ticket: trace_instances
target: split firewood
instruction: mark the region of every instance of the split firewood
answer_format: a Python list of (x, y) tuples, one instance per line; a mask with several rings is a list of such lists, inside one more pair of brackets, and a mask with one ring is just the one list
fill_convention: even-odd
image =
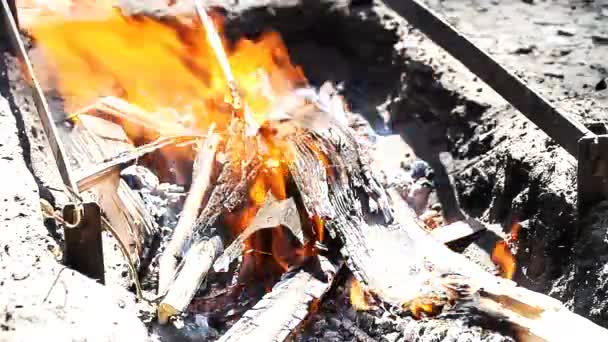
[(222, 163), (222, 167), (216, 182), (205, 206), (196, 220), (192, 241), (197, 241), (214, 234), (212, 227), (221, 215), (234, 210), (247, 196), (250, 185), (256, 177), (260, 169), (260, 161), (256, 153), (257, 149), (255, 137), (249, 137), (245, 135), (245, 123), (238, 118), (234, 118), (229, 129), (229, 136), (221, 153), (218, 157)]
[(193, 168), (193, 182), (183, 207), (178, 223), (173, 232), (171, 238), (159, 260), (159, 270), (158, 291), (159, 295), (165, 293), (170, 282), (173, 278), (175, 274), (175, 269), (179, 260), (187, 248), (187, 243), (191, 240), (197, 216), (205, 195), (209, 188), (214, 163), (216, 158), (216, 154), (220, 140), (219, 135), (213, 133), (211, 128), (204, 145), (199, 152), (195, 161)]
[(215, 259), (223, 252), (223, 244), (222, 240), (218, 235), (210, 239), (199, 242), (190, 248), (180, 266), (173, 282), (169, 285), (167, 294), (158, 306), (158, 321), (162, 324), (166, 324), (170, 317), (180, 314), (185, 310), (198, 290), (204, 279), (211, 268)]
[(323, 282), (304, 270), (299, 271), (295, 275), (282, 280), (273, 287), (272, 291), (267, 294), (218, 340), (222, 342), (229, 341), (285, 341), (301, 326), (310, 312), (311, 308), (330, 288), (338, 269), (326, 260), (320, 264), (331, 266), (324, 270), (328, 277), (328, 282)]

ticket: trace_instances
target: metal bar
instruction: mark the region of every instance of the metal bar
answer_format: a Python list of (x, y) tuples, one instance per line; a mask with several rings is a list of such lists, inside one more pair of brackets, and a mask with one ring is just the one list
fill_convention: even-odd
[(66, 187), (68, 187), (73, 194), (78, 194), (78, 188), (72, 176), (72, 171), (66, 157), (65, 151), (59, 136), (57, 129), (54, 124), (49, 107), (42, 90), (34, 74), (32, 65), (30, 61), (23, 43), (15, 20), (12, 14), (12, 10), (16, 10), (14, 1), (6, 0), (0, 0), (2, 8), (2, 22), (4, 26), (3, 32), (7, 35), (16, 56), (22, 64), (26, 80), (32, 89), (32, 96), (50, 146), (61, 177)]
[(593, 137), (585, 137), (579, 141), (579, 156), (577, 180), (577, 202), (579, 218), (582, 219), (587, 215), (592, 207), (608, 197), (608, 135), (600, 135)]
[[(15, 22), (18, 28), (19, 23), (18, 22), (17, 9), (15, 0), (7, 0), (8, 6)], [(4, 32), (6, 30), (2, 30), (1, 32), (0, 30), (0, 39), (8, 33)], [(5, 19), (0, 19), (0, 21), (3, 21)]]
[[(65, 262), (67, 266), (78, 271), (91, 278), (97, 280), (104, 285), (105, 277), (101, 228), (102, 223), (101, 210), (97, 203), (82, 203), (82, 214), (79, 225), (73, 228), (65, 227)], [(63, 218), (68, 222), (74, 222), (76, 211), (81, 209), (71, 204), (64, 207), (63, 212)]]
[[(99, 206), (95, 203), (85, 203), (81, 205), (68, 204), (63, 210), (63, 217), (66, 222), (75, 222), (75, 226), (64, 223), (65, 243), (65, 250), (64, 255), (66, 265), (102, 283), (105, 282), (103, 255), (101, 213)], [(65, 152), (47, 102), (43, 92), (34, 74), (33, 69), (20, 35), (16, 22), (16, 9), (14, 0), (0, 0), (2, 13), (0, 19), (3, 25), (3, 37), (8, 38), (14, 53), (21, 63), (24, 76), (31, 89), (34, 102), (58, 169), (61, 178), (74, 202), (79, 203), (80, 199), (79, 190), (72, 176), (72, 170), (67, 160)]]
[(493, 89), (571, 154), (576, 157), (578, 152), (578, 140), (593, 133), (583, 125), (551, 105), (547, 100), (526, 85), (523, 80), (507, 70), (453, 27), (418, 0), (384, 0), (384, 2), (402, 16), (411, 24), (452, 55)]

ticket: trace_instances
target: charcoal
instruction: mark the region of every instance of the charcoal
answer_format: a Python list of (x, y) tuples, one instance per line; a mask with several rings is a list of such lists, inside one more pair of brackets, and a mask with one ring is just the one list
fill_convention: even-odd
[(127, 183), (132, 189), (136, 190), (147, 189), (152, 190), (159, 186), (159, 180), (157, 176), (153, 174), (150, 170), (142, 166), (138, 165), (133, 165), (126, 168), (121, 172), (121, 176)]

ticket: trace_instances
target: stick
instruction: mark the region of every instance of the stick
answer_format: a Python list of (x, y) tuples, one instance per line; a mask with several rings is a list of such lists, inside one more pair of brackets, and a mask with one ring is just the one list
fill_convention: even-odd
[(177, 225), (165, 250), (161, 256), (159, 262), (159, 282), (158, 293), (162, 294), (166, 291), (171, 279), (173, 279), (178, 261), (182, 256), (187, 243), (191, 239), (199, 210), (204, 197), (209, 187), (211, 175), (215, 158), (219, 143), (219, 135), (213, 133), (211, 128), (204, 146), (199, 152), (193, 168), (194, 181), (192, 184), (184, 205), (182, 212)]
[[(332, 275), (327, 283), (317, 279), (307, 272), (299, 271), (296, 275), (281, 281), (274, 286), (271, 292), (267, 294), (218, 340), (219, 342), (236, 341), (285, 341), (294, 333), (307, 317), (312, 305), (319, 300), (329, 289), (334, 278)], [(337, 272), (335, 267), (333, 273)]]
[(158, 320), (160, 324), (166, 324), (170, 317), (177, 315), (183, 312), (187, 307), (196, 293), (211, 267), (214, 261), (223, 250), (223, 244), (222, 240), (218, 235), (210, 239), (199, 242), (189, 249), (182, 263), (181, 268), (173, 282), (169, 287), (166, 295), (158, 307)]

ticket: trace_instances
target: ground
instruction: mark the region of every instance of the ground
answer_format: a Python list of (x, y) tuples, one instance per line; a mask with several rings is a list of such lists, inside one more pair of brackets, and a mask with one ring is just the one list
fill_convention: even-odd
[[(518, 251), (519, 268), (515, 280), (520, 284), (566, 301), (575, 311), (608, 327), (608, 269), (604, 266), (608, 253), (606, 218), (601, 206), (586, 220), (578, 240), (575, 205), (576, 161), (452, 58), (381, 5), (368, 6), (366, 1), (352, 1), (351, 16), (334, 26), (335, 16), (317, 17), (318, 10), (296, 11), (283, 10), (281, 19), (269, 12), (251, 11), (233, 19), (232, 34), (260, 31), (259, 16), (269, 19), (263, 23), (282, 31), (295, 61), (302, 64), (313, 82), (344, 81), (347, 99), (370, 119), (379, 134), (400, 133), (440, 174), (448, 172), (458, 195), (442, 199), (458, 202), (466, 214), (509, 228), (515, 220), (523, 225)], [(134, 297), (119, 285), (104, 287), (58, 263), (61, 237), (52, 226), (43, 224), (39, 203), (41, 197), (61, 203), (64, 199), (42, 131), (19, 79), (14, 60), (4, 53), (0, 74), (0, 127), (3, 138), (0, 144), (2, 183), (0, 218), (0, 339), (32, 339), (31, 332), (57, 340), (129, 338), (134, 341), (147, 339), (145, 328), (137, 318)], [(482, 1), (447, 0), (426, 2), (557, 106), (586, 123), (608, 119), (608, 91), (605, 86), (608, 75), (608, 20), (599, 18), (596, 8), (586, 1)], [(410, 339), (396, 332), (394, 324), (383, 330), (382, 317), (366, 321), (359, 315), (351, 318), (374, 338), (387, 333), (394, 339)], [(340, 322), (316, 320), (310, 333), (325, 341), (346, 328)], [(471, 254), (488, 249), (482, 237), (472, 244), (459, 247)], [(110, 278), (120, 280), (125, 267), (111, 258)], [(326, 6), (347, 6), (349, 1), (320, 1)], [(283, 2), (261, 1), (273, 8), (293, 6)], [(323, 329), (334, 335), (323, 336)]]
[[(575, 220), (575, 161), (513, 110), (502, 105), (494, 95), (486, 96), (487, 88), (479, 87), (476, 94), (466, 95), (478, 102), (492, 104), (478, 120), (478, 125), (469, 139), (460, 137), (451, 148), (456, 158), (468, 159), (465, 163), (456, 163), (452, 175), (460, 192), (461, 203), (470, 213), (507, 226), (514, 220), (525, 221), (518, 257), (521, 264), (516, 280), (527, 287), (550, 294), (569, 303), (574, 310), (604, 325), (608, 324), (606, 289), (608, 285), (605, 265), (607, 229), (601, 208), (582, 224), (579, 237)], [(503, 64), (564, 112), (586, 124), (608, 120), (607, 64), (608, 46), (605, 39), (608, 35), (608, 23), (592, 2), (578, 1), (446, 1), (427, 1), (430, 7), (440, 13)], [(459, 77), (449, 71), (441, 77), (445, 82), (458, 84)], [(473, 182), (480, 185), (471, 187)]]

